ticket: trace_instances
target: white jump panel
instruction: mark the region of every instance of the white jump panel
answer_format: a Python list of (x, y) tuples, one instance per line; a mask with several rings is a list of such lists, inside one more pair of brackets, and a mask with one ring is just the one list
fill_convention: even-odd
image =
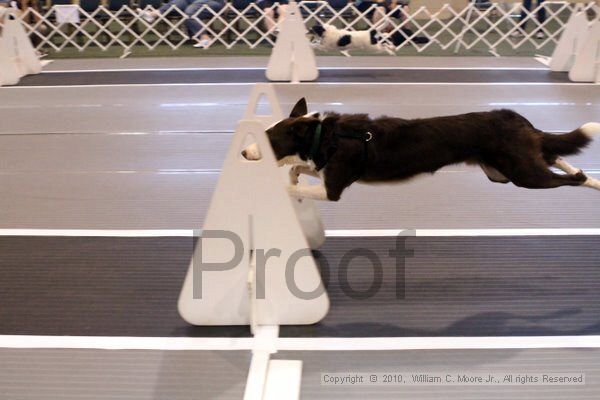
[(21, 77), (27, 75), (40, 73), (42, 69), (42, 65), (34, 49), (21, 21), (14, 10), (10, 9), (0, 10), (0, 18), (3, 27), (0, 37), (0, 85), (16, 85)]
[(580, 51), (578, 52), (573, 65), (569, 73), (570, 80), (577, 82), (596, 82), (600, 83), (600, 20), (596, 20), (590, 27), (583, 43)]
[(563, 32), (550, 60), (549, 65), (551, 71), (569, 71), (574, 64), (576, 55), (580, 53), (586, 38), (588, 31), (588, 21), (585, 12), (580, 11), (572, 14)]
[[(249, 120), (253, 119), (260, 120), (266, 128), (285, 118), (284, 117), (278, 97), (272, 85), (261, 83), (255, 85), (250, 95), (248, 104), (243, 118)], [(318, 249), (325, 241), (325, 232), (319, 212), (314, 201), (310, 199), (301, 199), (293, 198), (293, 203), (302, 226), (303, 230), (311, 249)], [(270, 104), (271, 114), (264, 115), (258, 114), (257, 108), (262, 97)], [(289, 175), (289, 167), (280, 168), (285, 180)], [(300, 183), (306, 183), (305, 177), (301, 176)]]
[[(308, 324), (317, 323), (327, 314), (329, 301), (301, 225), (281, 174), (277, 168), (274, 156), (260, 122), (246, 120), (239, 123), (206, 217), (203, 232), (203, 237), (196, 247), (192, 261), (186, 277), (179, 301), (179, 310), (184, 320), (197, 325), (245, 325), (254, 322), (261, 325)], [(262, 154), (262, 159), (255, 161), (247, 161), (240, 154), (246, 141), (246, 135), (251, 135), (258, 145)], [(240, 247), (234, 246), (231, 239), (207, 239), (210, 231), (216, 232), (215, 237), (222, 237), (222, 232), (234, 237)], [(248, 290), (250, 271), (254, 271), (255, 295), (252, 300)], [(234, 267), (215, 266), (232, 260)], [(251, 310), (255, 315), (251, 321)]]
[[(179, 300), (179, 312), (185, 320), (195, 325), (275, 325), (316, 323), (328, 313), (329, 300), (310, 250), (311, 246), (305, 235), (305, 226), (298, 217), (302, 209), (312, 230), (320, 226), (320, 220), (311, 222), (310, 213), (315, 211), (310, 202), (299, 202), (289, 196), (287, 189), (289, 183), (278, 167), (262, 122), (256, 119), (239, 121), (205, 219), (202, 238), (196, 247)], [(269, 85), (259, 85), (252, 94), (247, 115), (252, 114), (258, 100), (264, 95), (276, 104), (272, 109), (279, 109), (275, 93)], [(257, 144), (262, 157), (255, 161), (246, 160), (240, 153), (250, 141)]]

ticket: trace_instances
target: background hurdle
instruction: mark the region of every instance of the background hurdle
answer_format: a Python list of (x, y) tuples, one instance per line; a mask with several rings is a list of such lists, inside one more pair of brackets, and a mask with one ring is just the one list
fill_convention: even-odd
[(572, 81), (579, 82), (591, 82), (600, 83), (600, 19), (596, 19), (591, 25), (587, 31), (585, 36), (581, 35), (580, 39), (582, 42), (580, 51), (576, 55), (573, 65), (569, 72), (569, 77)]
[(576, 82), (591, 82), (600, 83), (600, 19), (596, 18), (596, 20), (589, 22), (583, 7), (579, 6), (576, 12), (572, 14), (551, 57), (550, 58), (539, 56), (536, 59), (549, 67), (551, 71), (560, 72), (569, 72), (569, 80)]
[(291, 0), (287, 10), (285, 19), (281, 23), (281, 28), (270, 57), (266, 72), (266, 77), (272, 81), (290, 81), (294, 83), (302, 81), (312, 81), (317, 79), (319, 75), (316, 63), (314, 52), (306, 35), (306, 28), (302, 19), (301, 13), (296, 2)]
[(0, 86), (5, 85), (16, 85), (22, 76), (41, 73), (42, 65), (25, 31), (22, 21), (17, 15), (16, 11), (10, 7), (5, 9), (0, 9), (0, 22), (2, 26), (0, 38)]

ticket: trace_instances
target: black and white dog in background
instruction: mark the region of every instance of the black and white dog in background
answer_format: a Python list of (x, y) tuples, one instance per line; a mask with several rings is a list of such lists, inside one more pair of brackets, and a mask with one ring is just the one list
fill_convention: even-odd
[[(579, 153), (600, 131), (600, 123), (587, 123), (571, 132), (559, 135), (546, 133), (537, 129), (524, 117), (513, 111), (504, 109), (487, 112), (476, 112), (461, 115), (409, 120), (389, 117), (370, 118), (365, 114), (348, 114), (326, 113), (321, 117), (318, 113), (308, 114), (306, 100), (302, 98), (294, 107), (289, 117), (275, 124), (266, 131), (276, 157), (280, 164), (293, 164), (291, 171), (293, 180), (289, 190), (292, 195), (320, 200), (338, 201), (343, 191), (355, 181), (371, 183), (402, 181), (423, 173), (432, 173), (447, 165), (465, 162), (479, 165), (491, 181), (501, 183), (513, 182), (516, 186), (533, 189), (543, 189), (564, 186), (583, 186), (600, 190), (600, 181), (587, 176), (580, 170), (567, 163), (562, 157)], [(322, 185), (297, 185), (297, 178), (300, 173), (321, 177)], [(246, 159), (255, 160), (261, 157), (257, 145), (250, 145), (242, 153)], [(558, 174), (550, 170), (553, 165), (566, 173)]]
[[(393, 33), (385, 40), (382, 35), (377, 29), (363, 30), (350, 30), (337, 28), (333, 25), (323, 24), (325, 25), (316, 24), (309, 30), (313, 37), (313, 42), (316, 48), (328, 51), (338, 51), (345, 53), (354, 50), (363, 50), (377, 52), (387, 52), (394, 55), (393, 48), (399, 45), (412, 36), (413, 32), (407, 28), (403, 28)], [(411, 42), (419, 44), (426, 43), (430, 40), (419, 36), (411, 38)]]

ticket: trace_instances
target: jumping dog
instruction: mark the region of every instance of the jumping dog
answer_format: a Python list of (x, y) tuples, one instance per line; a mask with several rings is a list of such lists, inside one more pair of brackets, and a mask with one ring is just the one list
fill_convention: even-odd
[[(587, 176), (580, 170), (567, 163), (562, 157), (577, 154), (592, 141), (593, 136), (600, 134), (600, 123), (587, 123), (567, 134), (551, 134), (538, 130), (525, 118), (514, 111), (503, 109), (486, 112), (476, 112), (452, 116), (417, 119), (406, 119), (387, 117), (372, 119), (366, 114), (308, 113), (306, 100), (302, 98), (294, 107), (289, 117), (265, 130), (279, 164), (292, 164), (290, 192), (293, 196), (322, 200), (338, 201), (345, 189), (356, 181), (370, 183), (403, 181), (423, 173), (433, 173), (444, 166), (463, 162), (479, 165), (490, 180), (499, 183), (512, 183), (520, 187), (532, 189), (544, 189), (565, 186), (581, 186), (600, 190), (600, 181)], [(297, 179), (300, 174), (318, 176), (323, 180), (321, 185), (297, 185)], [(257, 145), (251, 145), (241, 153), (246, 159), (255, 160), (261, 158)], [(560, 174), (554, 173), (549, 167), (556, 167), (566, 173)]]

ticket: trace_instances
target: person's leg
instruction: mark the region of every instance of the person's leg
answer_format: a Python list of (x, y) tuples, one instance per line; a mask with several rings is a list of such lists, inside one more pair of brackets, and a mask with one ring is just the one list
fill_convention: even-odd
[(288, 6), (288, 3), (286, 2), (280, 4), (278, 10), (279, 16), (277, 20), (277, 23), (278, 25), (284, 20)]
[(222, 9), (224, 5), (223, 1), (215, 0), (195, 0), (186, 8), (185, 12), (188, 17), (185, 22), (190, 38), (195, 39), (199, 41), (199, 47), (208, 47), (211, 38), (208, 34), (202, 31), (202, 26), (199, 20), (205, 20), (213, 17), (214, 13), (206, 9), (209, 8), (215, 12), (217, 12)]
[(377, 6), (374, 11), (372, 18), (373, 25), (376, 26), (381, 23), (383, 25), (380, 29), (385, 30), (389, 24), (388, 22), (382, 21), (386, 16), (387, 11), (385, 7), (381, 6)]
[(200, 21), (200, 9), (206, 4), (205, 0), (195, 0), (185, 9), (185, 13), (187, 17), (185, 23), (186, 29), (187, 27), (189, 37), (198, 41), (203, 40), (200, 38), (202, 27)]
[(270, 31), (274, 29), (276, 25), (275, 17), (274, 8), (273, 6), (269, 7), (266, 7), (264, 10), (265, 17), (264, 19), (265, 27), (267, 31)]
[[(265, 17), (264, 21), (266, 30), (269, 31), (276, 30), (278, 24), (282, 21), (285, 16), (287, 10), (288, 4), (288, 0), (277, 0), (273, 1), (270, 0), (263, 2), (263, 4)], [(278, 5), (273, 4), (278, 2)]]
[(364, 0), (359, 3), (356, 3), (356, 7), (359, 12), (364, 15), (365, 18), (372, 18), (374, 11), (374, 7), (372, 7), (373, 4), (377, 4), (373, 1)]
[[(525, 30), (527, 23), (528, 22), (524, 19), (527, 17), (525, 10), (522, 10), (520, 18), (520, 22), (519, 27), (523, 30)], [(532, 4), (532, 0), (523, 0), (523, 7), (528, 11), (532, 10), (531, 9)]]
[(157, 9), (144, 9), (138, 8), (137, 11), (141, 16), (145, 20), (149, 23), (151, 23), (158, 17), (163, 14), (165, 14), (177, 8), (183, 12), (189, 4), (189, 0), (170, 0)]
[(159, 14), (164, 14), (171, 10), (175, 9), (176, 8), (182, 11), (182, 12), (187, 8), (189, 4), (189, 0), (171, 0), (161, 6), (158, 10), (154, 10)]
[(538, 2), (537, 3), (539, 8), (537, 14), (537, 18), (540, 23), (541, 24), (543, 24), (545, 22), (546, 18), (546, 11), (544, 6), (543, 8), (543, 4), (545, 0), (538, 0)]

